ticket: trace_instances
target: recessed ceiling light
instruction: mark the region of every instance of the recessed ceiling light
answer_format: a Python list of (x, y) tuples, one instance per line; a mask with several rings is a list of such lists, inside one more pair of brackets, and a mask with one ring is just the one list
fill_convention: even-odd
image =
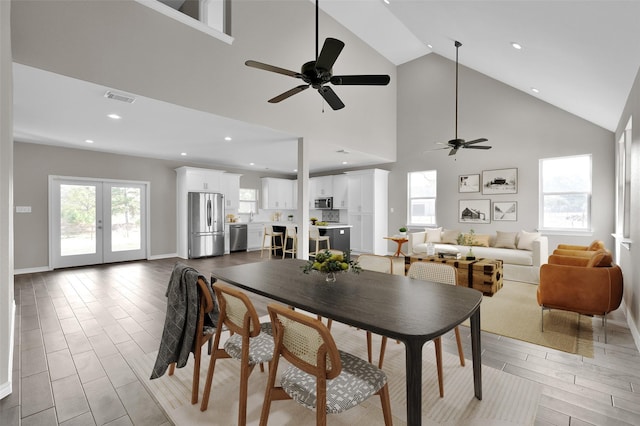
[(107, 116), (112, 119), (117, 120), (123, 118), (120, 115), (112, 113), (113, 114), (108, 114)]
[(232, 138), (228, 136), (223, 139), (226, 141), (231, 141), (232, 139)]
[(347, 161), (343, 161), (342, 164), (345, 165), (349, 163)]
[(184, 156), (188, 155), (187, 154), (186, 152), (183, 152), (179, 155)]
[(539, 89), (538, 89), (534, 87), (533, 88), (532, 86), (531, 91), (535, 93), (539, 93), (540, 92)]
[(293, 172), (298, 172), (298, 169), (293, 169)]
[(388, 0), (383, 0), (385, 4), (390, 4), (390, 1)]
[(90, 139), (86, 139), (85, 142), (89, 144), (93, 144), (94, 142), (94, 141)]
[(256, 164), (252, 162), (250, 163), (248, 164), (252, 166), (253, 166)]
[(518, 50), (521, 50), (522, 49), (522, 45), (520, 45), (520, 44), (516, 42), (512, 42), (511, 45), (514, 48)]
[(429, 49), (433, 49), (433, 46), (430, 44), (426, 44), (426, 45)]

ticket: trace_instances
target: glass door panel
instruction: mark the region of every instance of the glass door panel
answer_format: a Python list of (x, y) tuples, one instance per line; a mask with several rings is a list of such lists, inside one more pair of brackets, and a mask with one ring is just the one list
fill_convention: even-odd
[(105, 250), (104, 254), (105, 262), (112, 262), (141, 259), (146, 258), (144, 217), (145, 207), (145, 187), (141, 185), (125, 183), (105, 183), (105, 227), (108, 231), (105, 236)]

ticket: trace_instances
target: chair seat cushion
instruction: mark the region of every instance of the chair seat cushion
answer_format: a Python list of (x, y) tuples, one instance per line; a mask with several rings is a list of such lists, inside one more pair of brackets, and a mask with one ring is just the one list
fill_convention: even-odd
[[(252, 365), (271, 361), (274, 350), (274, 343), (272, 335), (271, 323), (261, 323), (261, 333), (254, 338), (250, 338), (249, 351), (249, 364)], [(242, 355), (242, 336), (235, 334), (230, 336), (224, 344), (224, 349), (232, 358), (241, 359)]]
[[(343, 412), (361, 403), (373, 395), (386, 384), (387, 380), (385, 373), (373, 365), (357, 357), (339, 350), (342, 366), (342, 370), (339, 376), (327, 382), (327, 396), (326, 413), (331, 414)], [(316, 378), (291, 365), (282, 375), (281, 384), (284, 391), (294, 400), (310, 409), (316, 409)]]

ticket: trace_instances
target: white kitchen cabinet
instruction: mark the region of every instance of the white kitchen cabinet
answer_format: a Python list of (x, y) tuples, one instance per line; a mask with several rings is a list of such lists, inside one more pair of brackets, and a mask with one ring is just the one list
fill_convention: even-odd
[(310, 183), (310, 192), (311, 198), (318, 198), (333, 197), (333, 176), (329, 175), (329, 176), (314, 177), (309, 179)]
[(258, 250), (261, 248), (264, 228), (264, 224), (258, 223), (249, 223), (247, 226), (247, 251)]
[(340, 175), (333, 175), (333, 209), (348, 209), (348, 178), (346, 174), (342, 174)]
[(274, 178), (262, 178), (262, 196), (261, 203), (262, 209), (295, 209), (293, 191), (294, 193), (294, 180)]
[(181, 167), (175, 170), (177, 171), (179, 180), (184, 179), (185, 188), (187, 192), (222, 192), (222, 179), (223, 171), (190, 167)]
[(239, 205), (240, 174), (226, 173), (222, 173), (222, 191), (225, 196), (225, 208), (227, 211), (227, 213), (236, 213)]
[(372, 253), (382, 255), (387, 254), (388, 241), (384, 239), (388, 232), (388, 171), (377, 169), (347, 172), (348, 200), (347, 199), (349, 224), (352, 225), (351, 232), (351, 247), (354, 252), (365, 253)]

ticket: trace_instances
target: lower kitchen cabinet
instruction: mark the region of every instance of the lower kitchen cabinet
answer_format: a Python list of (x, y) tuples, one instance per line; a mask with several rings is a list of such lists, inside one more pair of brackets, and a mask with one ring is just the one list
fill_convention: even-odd
[(259, 250), (261, 248), (264, 229), (264, 224), (257, 224), (249, 223), (247, 231), (247, 251), (255, 250)]

